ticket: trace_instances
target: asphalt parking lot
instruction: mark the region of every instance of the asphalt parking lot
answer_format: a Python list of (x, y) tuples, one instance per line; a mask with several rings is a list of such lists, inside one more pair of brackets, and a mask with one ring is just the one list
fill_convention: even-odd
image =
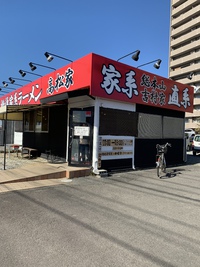
[(151, 169), (117, 173), (113, 173), (107, 177), (99, 178), (91, 176), (64, 181), (56, 186), (17, 191), (0, 194), (1, 223), (0, 228), (1, 237), (0, 248), (1, 267), (46, 266), (79, 266), (83, 267), (114, 266), (118, 267), (125, 266), (165, 266), (169, 267), (182, 266), (200, 266), (200, 156), (194, 157), (188, 154), (188, 165), (167, 168), (168, 175), (158, 179), (155, 168)]

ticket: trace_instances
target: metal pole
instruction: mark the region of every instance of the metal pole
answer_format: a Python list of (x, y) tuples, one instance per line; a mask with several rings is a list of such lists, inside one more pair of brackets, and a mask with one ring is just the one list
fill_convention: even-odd
[(130, 55), (131, 55), (136, 52), (140, 50), (135, 50), (137, 51), (134, 51), (130, 53), (125, 55), (126, 56), (121, 57), (118, 59), (116, 60), (118, 61)]
[(6, 116), (4, 122), (4, 171), (6, 168), (6, 142), (7, 128), (7, 106), (6, 108)]
[(72, 62), (73, 62), (73, 61), (64, 57), (61, 57), (61, 56), (50, 53), (47, 53), (51, 55), (59, 58), (62, 59)]

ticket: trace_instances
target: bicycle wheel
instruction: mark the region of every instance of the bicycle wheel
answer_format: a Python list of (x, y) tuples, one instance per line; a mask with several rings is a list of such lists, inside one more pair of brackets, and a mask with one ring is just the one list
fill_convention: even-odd
[(162, 164), (161, 168), (162, 172), (166, 173), (166, 161), (164, 156), (163, 154)]
[(160, 177), (161, 169), (161, 157), (160, 155), (157, 159), (156, 166), (157, 172), (157, 176)]

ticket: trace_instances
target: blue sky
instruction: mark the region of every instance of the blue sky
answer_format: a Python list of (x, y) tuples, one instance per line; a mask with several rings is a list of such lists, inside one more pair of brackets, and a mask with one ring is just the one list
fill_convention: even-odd
[[(32, 1), (28, 0), (1, 0), (0, 33), (1, 38), (0, 55), (0, 88), (2, 85), (2, 81), (8, 81), (8, 76), (22, 78), (18, 72), (20, 69), (31, 71), (28, 64), (30, 61), (58, 69), (69, 62), (56, 58), (49, 64), (44, 56), (45, 51), (68, 58), (74, 61), (92, 52), (115, 60), (137, 49), (141, 50), (140, 59), (136, 62), (129, 57), (124, 58), (121, 62), (137, 67), (139, 65), (158, 59), (162, 59), (162, 63), (159, 70), (155, 69), (151, 64), (143, 67), (143, 69), (161, 76), (168, 77), (169, 32), (170, 18), (170, 0), (164, 0), (92, 0), (36, 0)], [(42, 75), (48, 74), (51, 70), (46, 68), (38, 67), (35, 73)], [(27, 74), (25, 79), (33, 80), (38, 77)], [(9, 85), (13, 87), (18, 88), (17, 86)]]

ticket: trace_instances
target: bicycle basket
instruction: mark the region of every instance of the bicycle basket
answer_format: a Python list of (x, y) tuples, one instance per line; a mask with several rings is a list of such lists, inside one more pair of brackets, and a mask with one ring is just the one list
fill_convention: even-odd
[(164, 145), (158, 145), (156, 146), (157, 150), (157, 154), (161, 154), (162, 153), (166, 154), (167, 152), (167, 147)]

